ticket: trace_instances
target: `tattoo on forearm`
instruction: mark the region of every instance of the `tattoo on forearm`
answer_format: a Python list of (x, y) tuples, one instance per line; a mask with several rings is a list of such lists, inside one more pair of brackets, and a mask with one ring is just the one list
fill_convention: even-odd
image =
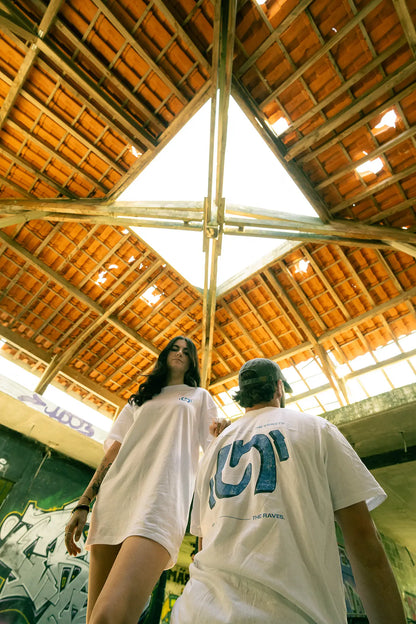
[(104, 466), (98, 471), (96, 480), (92, 483), (92, 490), (94, 494), (94, 496), (97, 496), (98, 492), (103, 481), (108, 471), (112, 464), (112, 462), (111, 462)]

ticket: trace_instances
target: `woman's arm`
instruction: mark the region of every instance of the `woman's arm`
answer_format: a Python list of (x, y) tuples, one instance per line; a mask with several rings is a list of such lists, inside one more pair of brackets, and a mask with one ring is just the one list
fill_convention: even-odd
[(347, 554), (350, 561), (358, 592), (363, 603), (370, 624), (406, 624), (406, 619), (399, 591), (391, 568), (378, 534), (364, 501), (335, 512), (335, 518), (343, 533)]
[(65, 528), (65, 543), (68, 553), (75, 556), (81, 552), (81, 550), (74, 540), (78, 541), (80, 539), (82, 532), (87, 520), (89, 505), (97, 495), (103, 480), (105, 476), (116, 457), (121, 446), (121, 442), (114, 441), (106, 453), (102, 461), (97, 469), (75, 508)]

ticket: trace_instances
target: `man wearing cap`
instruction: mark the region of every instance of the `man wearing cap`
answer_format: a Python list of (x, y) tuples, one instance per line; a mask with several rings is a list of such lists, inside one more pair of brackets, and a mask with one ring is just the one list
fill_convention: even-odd
[(191, 532), (203, 538), (202, 548), (190, 566), (190, 580), (174, 607), (171, 624), (268, 624), (343, 624), (347, 622), (344, 594), (334, 519), (341, 527), (359, 592), (371, 624), (405, 624), (405, 617), (397, 585), (368, 511), (380, 504), (387, 496), (337, 428), (324, 419), (285, 408), (285, 391), (292, 392), (278, 365), (270, 360), (259, 358), (246, 362), (239, 373), (239, 389), (234, 398), (246, 410), (245, 415), (225, 429), (206, 451), (198, 473), (191, 522)]

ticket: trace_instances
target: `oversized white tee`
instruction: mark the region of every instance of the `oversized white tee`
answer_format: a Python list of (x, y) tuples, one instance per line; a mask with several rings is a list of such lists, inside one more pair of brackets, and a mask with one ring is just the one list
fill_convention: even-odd
[(186, 528), (199, 458), (199, 448), (205, 449), (212, 437), (209, 433), (209, 426), (218, 413), (213, 399), (206, 390), (182, 384), (164, 387), (160, 393), (139, 407), (126, 405), (113, 425), (105, 444), (106, 449), (115, 441), (122, 442), (118, 454), (103, 480), (94, 506), (88, 535), (87, 548), (92, 544), (119, 544), (129, 536), (136, 535), (147, 537), (159, 543), (167, 549), (171, 558), (167, 568), (174, 565)]
[(190, 580), (175, 605), (171, 620), (172, 624), (215, 624), (219, 623), (258, 624), (343, 624), (347, 622), (344, 594), (333, 512), (364, 500), (371, 510), (383, 501), (386, 495), (337, 428), (324, 419), (287, 409), (266, 407), (248, 412), (224, 431), (210, 446), (202, 461), (198, 472), (191, 522), (191, 533), (203, 537), (203, 547), (190, 567)]

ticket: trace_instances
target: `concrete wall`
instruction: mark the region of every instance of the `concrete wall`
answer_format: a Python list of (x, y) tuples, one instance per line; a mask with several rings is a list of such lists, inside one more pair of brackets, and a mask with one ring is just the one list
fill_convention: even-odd
[(4, 624), (85, 624), (88, 571), (88, 552), (75, 559), (68, 556), (64, 544), (64, 528), (73, 507), (92, 475), (93, 469), (49, 449), (45, 446), (1, 425), (0, 430), (0, 621)]

